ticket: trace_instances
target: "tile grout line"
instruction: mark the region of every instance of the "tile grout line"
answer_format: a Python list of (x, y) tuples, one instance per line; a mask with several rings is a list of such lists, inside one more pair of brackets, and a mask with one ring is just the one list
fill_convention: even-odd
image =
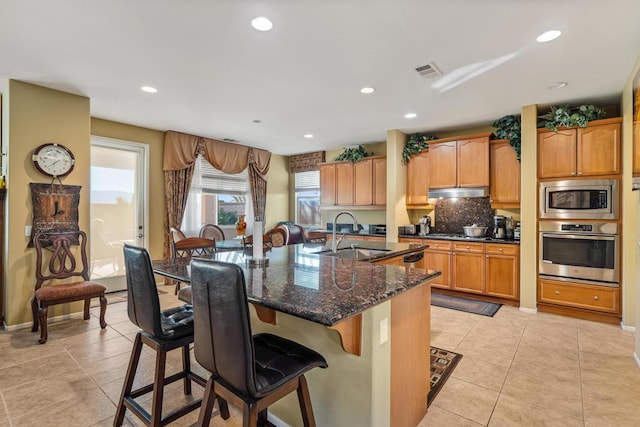
[(580, 383), (581, 400), (582, 410), (582, 421), (583, 425), (586, 425), (585, 410), (585, 398), (583, 378), (582, 371), (582, 360), (580, 338), (580, 325), (576, 320), (576, 337), (577, 343), (578, 363)]
[(511, 371), (513, 363), (517, 353), (520, 346), (525, 332), (529, 322), (529, 316), (527, 316), (525, 325), (522, 329), (515, 351), (507, 369), (507, 371), (501, 385), (498, 393), (498, 397), (494, 405), (487, 423), (487, 427), (489, 425), (501, 396), (502, 396), (502, 392), (510, 371)]

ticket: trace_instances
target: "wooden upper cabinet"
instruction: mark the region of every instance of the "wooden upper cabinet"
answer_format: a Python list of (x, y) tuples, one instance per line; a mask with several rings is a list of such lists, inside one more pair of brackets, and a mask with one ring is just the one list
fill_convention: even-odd
[(489, 141), (488, 136), (481, 137), (444, 142), (430, 143), (429, 152), (430, 165), (429, 172), (429, 188), (476, 187), (489, 187)]
[(365, 160), (360, 161), (353, 164), (353, 171), (354, 181), (356, 184), (354, 187), (354, 205), (371, 205), (373, 202), (373, 196), (372, 192), (373, 184), (373, 164), (371, 160)]
[(386, 157), (379, 156), (364, 159), (358, 162), (333, 162), (320, 164), (320, 205), (325, 206), (386, 206)]
[(538, 172), (539, 178), (551, 178), (614, 175), (621, 174), (621, 118), (595, 121), (585, 128), (563, 129), (558, 132), (546, 131), (538, 133)]
[(451, 188), (457, 186), (457, 141), (450, 141), (439, 143), (430, 143), (429, 150), (429, 188)]
[(590, 175), (588, 176), (619, 174), (621, 171), (621, 153), (620, 134), (621, 130), (619, 122), (605, 125), (592, 126), (585, 128), (578, 128), (577, 145), (577, 175), (579, 176)]
[(465, 140), (461, 140), (457, 141), (457, 187), (489, 187), (489, 141), (488, 137), (482, 137)]
[(518, 162), (515, 151), (511, 146), (507, 140), (495, 140), (490, 142), (490, 182), (491, 206), (494, 208), (520, 208), (520, 189), (521, 179), (520, 162)]
[(386, 157), (372, 159), (373, 179), (373, 205), (386, 205), (387, 187), (387, 167)]
[(406, 187), (406, 199), (405, 203), (408, 205), (426, 205), (428, 202), (429, 178), (429, 151), (424, 151), (416, 155), (412, 155), (410, 160), (407, 164)]
[(354, 165), (350, 162), (345, 162), (343, 163), (336, 163), (336, 193), (337, 205), (354, 205)]
[(538, 135), (538, 172), (539, 178), (567, 177), (576, 175), (576, 133), (574, 128), (557, 132), (543, 132)]
[(319, 166), (320, 178), (320, 205), (335, 205), (337, 200), (336, 197), (336, 164), (322, 164)]

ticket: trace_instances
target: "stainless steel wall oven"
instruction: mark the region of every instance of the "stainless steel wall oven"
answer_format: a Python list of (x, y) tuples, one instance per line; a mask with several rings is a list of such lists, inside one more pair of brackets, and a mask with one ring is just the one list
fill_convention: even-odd
[(539, 217), (545, 219), (589, 219), (614, 220), (619, 218), (619, 185), (617, 179), (592, 180), (579, 180), (551, 181), (539, 183)]
[(620, 276), (620, 239), (617, 223), (574, 223), (551, 221), (541, 221), (539, 236), (539, 274), (569, 280), (576, 279), (600, 282), (604, 285), (619, 286)]

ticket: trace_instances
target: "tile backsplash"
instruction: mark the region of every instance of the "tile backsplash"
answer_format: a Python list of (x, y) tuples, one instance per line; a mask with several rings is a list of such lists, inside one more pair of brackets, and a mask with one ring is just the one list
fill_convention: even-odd
[(435, 208), (435, 226), (432, 232), (436, 233), (455, 234), (464, 232), (463, 227), (475, 224), (489, 227), (486, 234), (488, 236), (492, 235), (493, 227), (493, 220), (494, 212), (491, 207), (489, 197), (476, 197), (472, 198), (445, 198), (437, 200)]

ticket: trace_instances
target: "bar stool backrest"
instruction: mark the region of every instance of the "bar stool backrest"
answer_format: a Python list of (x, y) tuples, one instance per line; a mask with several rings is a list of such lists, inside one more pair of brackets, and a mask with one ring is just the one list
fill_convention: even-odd
[(126, 272), (128, 315), (131, 321), (138, 326), (144, 331), (157, 337), (163, 337), (163, 332), (161, 327), (160, 312), (160, 305), (150, 257), (148, 251), (143, 248), (125, 244), (124, 247), (124, 255)]

